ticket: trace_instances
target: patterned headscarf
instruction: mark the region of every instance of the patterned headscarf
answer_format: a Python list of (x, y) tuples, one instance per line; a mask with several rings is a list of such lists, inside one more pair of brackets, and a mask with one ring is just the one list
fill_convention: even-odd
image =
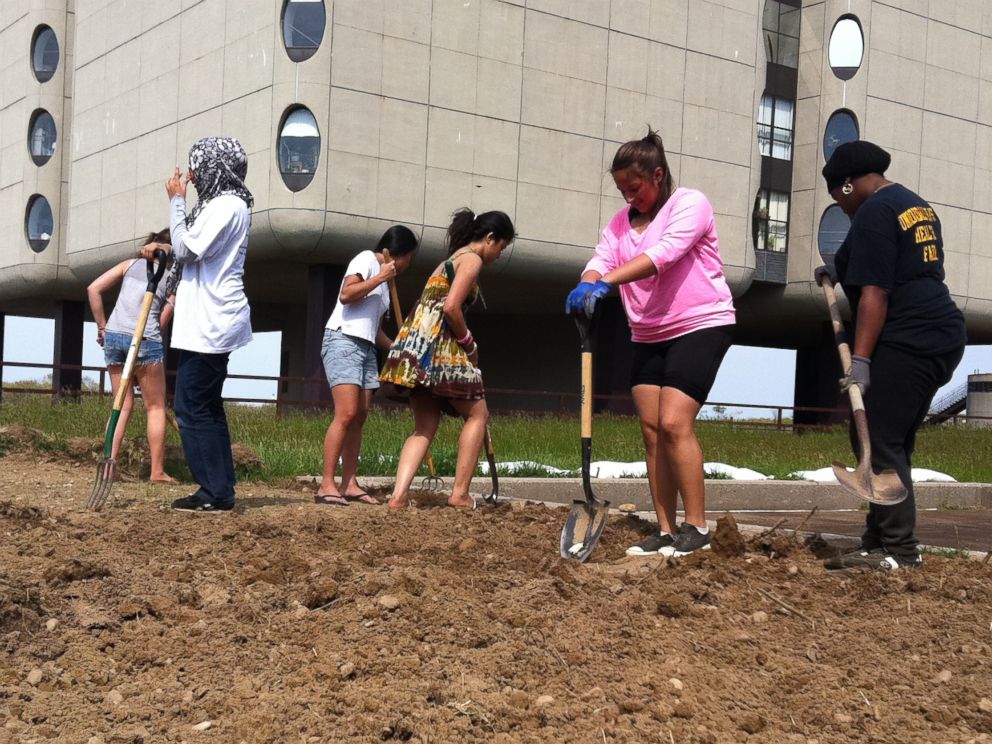
[(195, 176), (195, 184), (198, 196), (197, 203), (187, 217), (187, 225), (191, 226), (200, 212), (211, 199), (224, 194), (232, 194), (244, 200), (250, 210), (255, 202), (251, 193), (245, 185), (244, 180), (247, 174), (247, 155), (242, 145), (236, 138), (218, 137), (205, 137), (194, 143), (189, 152), (189, 165)]

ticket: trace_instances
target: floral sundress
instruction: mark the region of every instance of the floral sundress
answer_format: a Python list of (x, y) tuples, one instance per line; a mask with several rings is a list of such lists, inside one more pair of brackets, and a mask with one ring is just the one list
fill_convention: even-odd
[[(443, 306), (450, 290), (454, 275), (453, 262), (445, 261), (444, 271), (430, 277), (417, 303), (402, 325), (387, 358), (380, 376), (381, 381), (412, 390), (422, 389), (436, 397), (458, 399), (479, 399), (485, 397), (481, 371), (470, 362), (465, 352), (452, 335), (444, 316)], [(473, 295), (477, 294), (477, 287), (473, 287)]]

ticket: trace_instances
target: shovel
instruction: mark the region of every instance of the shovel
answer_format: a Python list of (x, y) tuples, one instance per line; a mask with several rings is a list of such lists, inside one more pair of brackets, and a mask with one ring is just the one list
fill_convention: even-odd
[(116, 476), (116, 462), (111, 455), (114, 437), (124, 400), (131, 387), (131, 378), (145, 328), (157, 287), (166, 269), (166, 253), (157, 249), (154, 254), (158, 264), (157, 270), (153, 261), (147, 260), (146, 267), (148, 282), (117, 392), (107, 426), (102, 458), (98, 463), (95, 483), (87, 503), (87, 508), (94, 511), (99, 511), (107, 500)]
[[(430, 450), (429, 448), (425, 458), (429, 473), (429, 476), (425, 478), (422, 483), (422, 488), (426, 490), (440, 490), (443, 486), (443, 479), (437, 476), (436, 470)], [(392, 306), (398, 333), (402, 325), (404, 316), (403, 316), (399, 299), (394, 280), (390, 279), (388, 283)], [(384, 250), (383, 253), (384, 258), (387, 262), (392, 260), (388, 250)]]
[[(881, 505), (894, 505), (904, 500), (909, 494), (895, 470), (887, 469), (875, 474), (871, 466), (871, 449), (868, 424), (860, 388), (853, 383), (848, 390), (860, 453), (856, 469), (852, 473), (842, 464), (836, 461), (831, 465), (835, 476), (846, 490), (869, 502)], [(845, 339), (844, 328), (838, 308), (833, 285), (829, 277), (825, 276), (820, 280), (829, 311), (843, 371), (850, 369), (852, 361), (850, 349)]]
[(592, 384), (593, 378), (592, 321), (579, 314), (575, 318), (581, 341), (581, 429), (582, 475), (585, 500), (575, 500), (561, 534), (560, 547), (560, 557), (586, 562), (607, 524), (609, 502), (596, 497), (592, 492), (590, 475), (592, 451)]

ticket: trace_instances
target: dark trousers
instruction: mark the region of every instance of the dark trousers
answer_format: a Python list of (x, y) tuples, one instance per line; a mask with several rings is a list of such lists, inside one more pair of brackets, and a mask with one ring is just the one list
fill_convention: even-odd
[(197, 497), (207, 502), (228, 503), (235, 499), (235, 478), (229, 430), (223, 403), (222, 390), (227, 374), (229, 353), (207, 354), (182, 350), (178, 361), (175, 401), (175, 410), (187, 465), (199, 488)]
[[(935, 392), (949, 381), (963, 354), (963, 348), (939, 356), (925, 357), (880, 345), (873, 354), (871, 365), (871, 385), (865, 398), (865, 407), (869, 427), (873, 470), (894, 469), (908, 490), (907, 499), (891, 507), (870, 503), (861, 545), (867, 549), (883, 548), (894, 555), (912, 555), (916, 553), (918, 541), (915, 535), (916, 509), (911, 473), (911, 457), (915, 447), (916, 432), (924, 420)], [(859, 453), (855, 431), (852, 425), (851, 440), (855, 453)]]

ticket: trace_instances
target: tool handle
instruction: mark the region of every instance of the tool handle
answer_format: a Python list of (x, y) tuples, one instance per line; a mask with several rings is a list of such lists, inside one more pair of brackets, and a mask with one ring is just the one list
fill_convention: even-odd
[[(839, 310), (833, 284), (829, 277), (822, 277), (821, 285), (826, 301), (844, 375), (850, 369), (852, 362), (851, 353), (843, 323)], [(852, 410), (852, 417), (861, 449), (861, 461), (871, 463), (871, 450), (869, 430), (861, 391), (857, 384), (852, 384), (847, 390)]]
[[(166, 270), (167, 255), (162, 249), (156, 249), (153, 254), (154, 260), (146, 260), (146, 274), (148, 282), (146, 290), (154, 293)], [(155, 261), (159, 262), (156, 268)]]
[[(839, 310), (833, 284), (828, 277), (823, 277), (821, 285), (827, 304), (843, 373), (846, 374), (852, 363), (852, 357), (842, 319)], [(856, 385), (852, 385), (848, 391), (853, 411), (864, 410), (863, 398), (860, 389)]]
[[(398, 333), (403, 321), (403, 316), (397, 290), (395, 284), (395, 280), (389, 279), (388, 284), (392, 304), (392, 308)], [(384, 259), (388, 262), (391, 258), (388, 250), (383, 250)]]

